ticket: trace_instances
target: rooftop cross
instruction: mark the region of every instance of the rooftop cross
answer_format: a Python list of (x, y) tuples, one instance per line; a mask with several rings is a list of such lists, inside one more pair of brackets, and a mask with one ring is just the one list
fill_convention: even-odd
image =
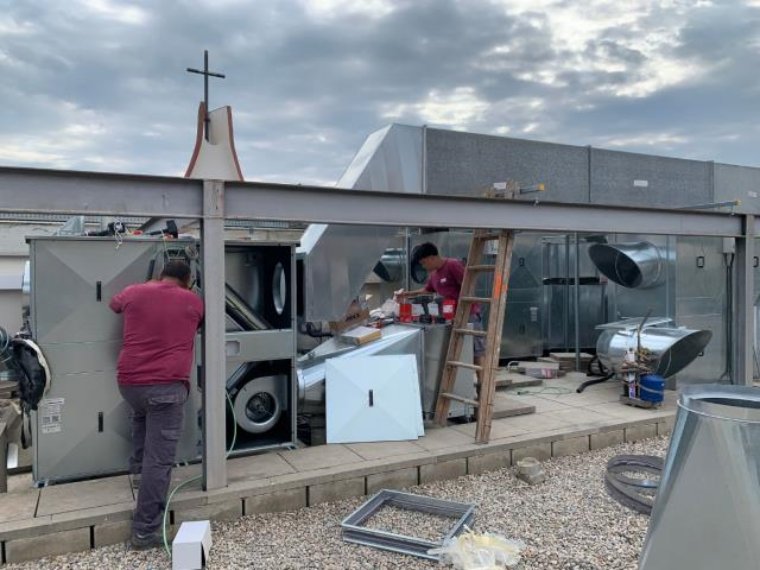
[(221, 78), (225, 78), (225, 74), (210, 72), (208, 68), (208, 50), (204, 50), (204, 66), (203, 70), (193, 69), (195, 68), (187, 68), (188, 72), (200, 74), (204, 76), (204, 95), (205, 113), (204, 122), (205, 128), (204, 128), (206, 140), (209, 140), (209, 126), (210, 122), (209, 115), (209, 97), (208, 80), (209, 76)]

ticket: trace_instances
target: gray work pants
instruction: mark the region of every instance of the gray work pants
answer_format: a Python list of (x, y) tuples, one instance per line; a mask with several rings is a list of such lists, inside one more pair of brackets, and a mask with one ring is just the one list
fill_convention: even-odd
[(175, 460), (177, 445), (182, 432), (184, 413), (184, 405), (188, 397), (187, 385), (183, 382), (135, 386), (119, 385), (119, 389), (123, 397), (131, 407), (132, 456), (130, 458), (130, 471), (134, 474), (141, 474), (136, 507), (133, 518), (133, 532), (143, 535), (152, 533), (160, 529), (170, 483), (172, 466)]

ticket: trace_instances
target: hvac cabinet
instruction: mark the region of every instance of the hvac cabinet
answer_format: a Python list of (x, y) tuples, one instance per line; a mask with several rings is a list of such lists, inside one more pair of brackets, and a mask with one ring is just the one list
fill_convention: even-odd
[[(127, 238), (118, 242), (111, 238), (58, 236), (28, 238), (30, 258), (29, 330), (48, 361), (52, 378), (50, 387), (33, 416), (33, 478), (38, 484), (77, 479), (126, 471), (131, 447), (128, 406), (119, 393), (116, 380), (116, 364), (122, 339), (122, 317), (109, 311), (108, 300), (128, 285), (158, 276), (166, 258), (183, 256), (189, 260), (197, 278), (199, 244), (193, 240), (164, 241), (153, 238)], [(226, 245), (227, 287), (237, 293), (235, 307), (227, 294), (228, 330), (226, 344), (228, 371), (246, 370), (226, 385), (237, 416), (228, 411), (226, 421), (231, 440), (237, 423), (237, 442), (233, 453), (244, 453), (268, 447), (292, 445), (296, 438), (293, 361), (295, 352), (294, 317), (294, 244), (245, 243)], [(177, 453), (177, 462), (196, 461), (200, 455), (202, 394), (198, 371), (201, 367), (200, 335), (196, 341), (196, 365), (192, 368), (184, 429)], [(230, 315), (238, 317), (241, 311), (261, 322), (256, 331), (236, 323)]]

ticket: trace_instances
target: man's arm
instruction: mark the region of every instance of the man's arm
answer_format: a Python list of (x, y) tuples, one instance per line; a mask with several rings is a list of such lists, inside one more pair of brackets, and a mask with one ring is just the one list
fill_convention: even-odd
[(109, 307), (113, 312), (118, 314), (122, 312), (124, 308), (126, 301), (125, 297), (126, 289), (120, 292), (112, 297), (109, 303)]

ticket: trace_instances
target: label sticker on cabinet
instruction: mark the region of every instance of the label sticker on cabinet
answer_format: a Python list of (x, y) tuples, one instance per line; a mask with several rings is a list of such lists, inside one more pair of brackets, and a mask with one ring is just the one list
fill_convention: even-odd
[(55, 398), (41, 401), (38, 408), (40, 416), (40, 429), (43, 434), (56, 433), (62, 431), (61, 421), (65, 400), (64, 398)]

